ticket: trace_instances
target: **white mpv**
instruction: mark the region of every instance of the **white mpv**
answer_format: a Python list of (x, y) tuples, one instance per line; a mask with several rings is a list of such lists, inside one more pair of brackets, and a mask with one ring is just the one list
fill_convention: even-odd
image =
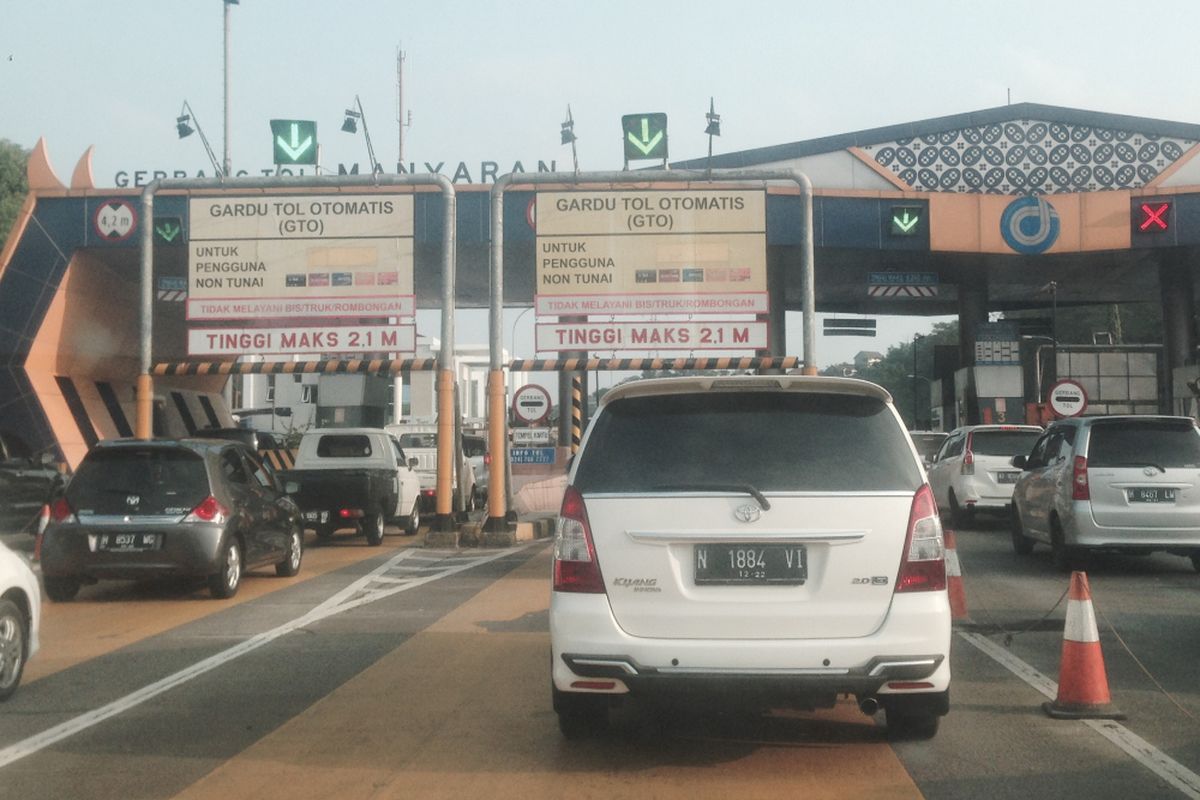
[(658, 379), (625, 383), (606, 393), (575, 458), (557, 526), (550, 615), (553, 702), (563, 734), (573, 739), (604, 727), (609, 707), (630, 695), (655, 699), (686, 698), (699, 707), (732, 702), (741, 708), (832, 708), (840, 694), (854, 695), (866, 714), (884, 709), (889, 733), (896, 738), (931, 738), (949, 705), (951, 617), (947, 596), (942, 526), (917, 453), (885, 389), (861, 380), (794, 376), (733, 376)]

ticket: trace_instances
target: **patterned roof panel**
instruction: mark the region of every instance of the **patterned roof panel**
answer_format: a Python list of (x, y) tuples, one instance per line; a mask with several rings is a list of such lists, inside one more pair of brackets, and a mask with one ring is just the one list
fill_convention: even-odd
[(1014, 120), (920, 135), (861, 147), (873, 160), (915, 191), (1028, 195), (1099, 191), (1140, 188), (1153, 180), (1195, 144), (1194, 140), (1042, 120)]

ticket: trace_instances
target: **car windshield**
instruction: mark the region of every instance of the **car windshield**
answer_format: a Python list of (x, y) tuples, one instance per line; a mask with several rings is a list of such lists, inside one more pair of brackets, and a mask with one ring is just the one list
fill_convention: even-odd
[(575, 479), (576, 486), (583, 492), (638, 492), (656, 487), (701, 488), (735, 484), (751, 486), (762, 491), (844, 491), (915, 490), (922, 481), (902, 431), (886, 404), (879, 399), (851, 395), (787, 392), (709, 393), (626, 398), (610, 404), (596, 420), (583, 453)]
[(970, 449), (976, 455), (1003, 456), (1028, 455), (1041, 433), (1040, 431), (977, 431), (972, 434)]
[(1151, 465), (1163, 468), (1200, 468), (1200, 434), (1189, 420), (1120, 420), (1093, 424), (1088, 447), (1088, 467), (1144, 466)]
[(68, 486), (66, 494), (68, 502), (80, 517), (92, 515), (132, 515), (185, 514), (201, 502), (209, 493), (208, 479), (203, 458), (195, 452), (181, 448), (131, 448), (96, 449), (85, 457)]

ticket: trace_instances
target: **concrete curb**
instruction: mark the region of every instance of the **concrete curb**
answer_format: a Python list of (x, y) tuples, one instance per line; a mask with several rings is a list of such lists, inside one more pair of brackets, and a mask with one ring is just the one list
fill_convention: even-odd
[[(549, 538), (554, 534), (555, 517), (539, 517), (533, 519), (520, 521), (503, 531), (484, 531), (482, 521), (470, 522), (463, 525), (456, 531), (440, 533), (431, 532), (426, 536), (425, 547), (483, 547), (492, 548), (513, 547), (516, 543)], [(452, 543), (450, 536), (455, 537)]]

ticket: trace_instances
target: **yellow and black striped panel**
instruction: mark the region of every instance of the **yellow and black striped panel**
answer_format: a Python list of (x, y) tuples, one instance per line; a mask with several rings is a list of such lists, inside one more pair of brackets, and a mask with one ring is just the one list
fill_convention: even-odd
[(266, 362), (194, 361), (161, 362), (152, 366), (151, 374), (155, 376), (195, 376), (249, 374), (368, 374), (385, 375), (416, 371), (432, 371), (437, 369), (437, 358), (415, 359), (331, 359), (323, 360)]
[(583, 381), (581, 376), (577, 374), (572, 376), (571, 396), (572, 400), (571, 419), (571, 453), (574, 454), (579, 448), (582, 436), (583, 400)]
[(260, 458), (271, 466), (275, 471), (281, 470), (292, 469), (295, 463), (296, 451), (290, 449), (280, 448), (278, 449), (269, 449), (259, 450)]
[(538, 359), (520, 359), (511, 361), (508, 366), (513, 372), (554, 371), (594, 371), (601, 370), (624, 371), (657, 370), (726, 370), (793, 369), (803, 366), (803, 359), (793, 356), (783, 357), (648, 358), (597, 359), (591, 358)]

